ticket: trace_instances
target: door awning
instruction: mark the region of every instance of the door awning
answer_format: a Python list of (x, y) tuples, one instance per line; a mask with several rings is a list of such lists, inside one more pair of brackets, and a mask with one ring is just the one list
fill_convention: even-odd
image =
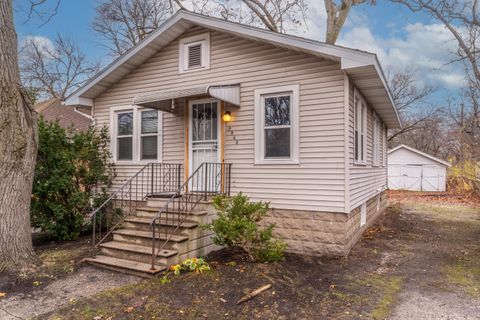
[(163, 91), (136, 95), (133, 100), (133, 104), (144, 107), (156, 109), (169, 112), (172, 110), (172, 100), (185, 97), (203, 95), (207, 94), (214, 98), (216, 98), (234, 105), (239, 106), (240, 104), (240, 84), (235, 84), (233, 85), (213, 85), (170, 91)]

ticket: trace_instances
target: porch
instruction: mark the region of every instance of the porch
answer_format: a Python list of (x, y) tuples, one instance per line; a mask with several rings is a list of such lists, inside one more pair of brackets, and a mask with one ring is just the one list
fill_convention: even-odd
[(146, 165), (119, 188), (103, 203), (90, 214), (92, 226), (92, 245), (100, 251), (94, 257), (85, 259), (86, 262), (110, 269), (143, 276), (151, 276), (186, 258), (205, 255), (215, 249), (211, 239), (212, 234), (198, 227), (211, 221), (215, 214), (211, 204), (211, 198), (216, 195), (230, 195), (231, 164), (202, 162), (186, 180), (181, 179), (182, 164), (151, 163)]

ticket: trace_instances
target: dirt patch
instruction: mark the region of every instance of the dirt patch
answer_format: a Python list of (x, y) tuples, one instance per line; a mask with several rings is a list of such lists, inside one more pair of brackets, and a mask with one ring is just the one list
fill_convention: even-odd
[(0, 319), (4, 320), (11, 319), (26, 319), (48, 313), (64, 305), (72, 305), (79, 299), (90, 296), (98, 292), (132, 283), (139, 281), (137, 277), (123, 275), (118, 273), (109, 272), (91, 267), (86, 266), (80, 268), (74, 272), (43, 287), (28, 293), (18, 293), (11, 295), (0, 301)]
[(11, 273), (0, 273), (0, 292), (5, 292), (9, 295), (17, 293), (27, 293), (41, 288), (59, 279), (61, 279), (71, 274), (79, 268), (82, 259), (92, 254), (92, 249), (89, 236), (82, 236), (79, 240), (66, 242), (54, 242), (44, 238), (40, 241), (35, 241), (34, 249), (41, 262), (38, 266), (33, 266), (28, 269), (22, 270), (15, 274)]
[[(418, 319), (475, 319), (480, 313), (480, 298), (476, 293), (480, 280), (477, 270), (480, 266), (480, 210), (465, 204), (458, 205), (427, 201), (407, 201), (407, 196), (400, 201), (395, 200), (389, 208), (385, 218), (367, 231), (348, 257), (340, 258), (318, 258), (288, 254), (283, 262), (271, 264), (251, 264), (241, 252), (224, 250), (211, 254), (208, 259), (213, 271), (200, 274), (191, 273), (157, 278), (101, 292), (87, 298), (76, 300), (48, 314), (39, 315), (38, 319), (193, 319)], [(271, 284), (272, 288), (238, 306), (237, 301), (244, 295), (266, 284)]]
[(139, 278), (106, 271), (86, 266), (81, 263), (82, 259), (93, 254), (89, 236), (84, 236), (75, 241), (63, 242), (54, 242), (45, 237), (34, 239), (35, 250), (42, 264), (15, 274), (9, 273), (0, 273), (0, 319), (25, 319), (51, 312), (59, 307), (73, 303), (78, 299), (92, 295), (98, 292), (117, 287), (134, 282), (139, 282)]

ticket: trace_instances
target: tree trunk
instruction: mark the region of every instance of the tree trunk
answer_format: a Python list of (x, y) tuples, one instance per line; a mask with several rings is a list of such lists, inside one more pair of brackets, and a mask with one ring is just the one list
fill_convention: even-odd
[(36, 259), (32, 245), (30, 219), (30, 208), (32, 185), (38, 141), (37, 128), (37, 116), (31, 105), (29, 98), (20, 83), (17, 49), (17, 40), (13, 20), (12, 0), (1, 0), (0, 5), (0, 269), (14, 269), (21, 268), (34, 263)]
[[(355, 3), (351, 0), (342, 0), (338, 7), (333, 0), (324, 0), (325, 7), (327, 15), (326, 30), (326, 37), (325, 42), (328, 44), (335, 44), (348, 16), (349, 12), (351, 8)], [(356, 4), (359, 4), (363, 2), (363, 0), (357, 0)]]

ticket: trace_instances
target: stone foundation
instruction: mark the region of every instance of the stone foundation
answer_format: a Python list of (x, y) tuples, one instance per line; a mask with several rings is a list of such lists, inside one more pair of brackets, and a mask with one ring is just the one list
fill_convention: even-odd
[(282, 239), (287, 243), (288, 247), (287, 251), (301, 254), (321, 256), (319, 255), (347, 255), (353, 246), (358, 240), (362, 234), (384, 211), (387, 206), (387, 196), (385, 191), (373, 197), (367, 201), (366, 210), (366, 224), (360, 227), (360, 218), (361, 206), (354, 209), (348, 214), (344, 213), (321, 212), (277, 209), (271, 209), (266, 222), (276, 224), (274, 231), (276, 236)]

